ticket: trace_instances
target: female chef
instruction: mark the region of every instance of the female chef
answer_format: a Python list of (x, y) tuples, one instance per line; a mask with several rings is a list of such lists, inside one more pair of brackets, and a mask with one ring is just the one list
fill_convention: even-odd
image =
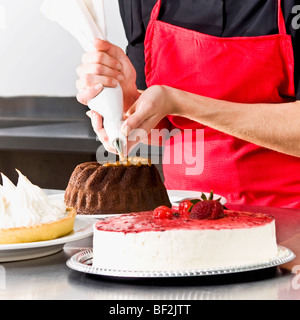
[[(293, 10), (297, 0), (176, 0), (118, 0), (129, 44), (126, 55), (121, 49), (107, 42), (95, 40), (95, 52), (83, 55), (83, 64), (78, 69), (79, 79), (77, 83), (79, 101), (84, 104), (102, 91), (103, 86), (112, 87), (120, 83), (124, 92), (124, 99), (127, 117), (122, 129), (129, 135), (136, 128), (144, 129), (148, 133), (159, 124), (170, 129), (178, 128), (183, 132), (188, 128), (190, 137), (184, 137), (185, 150), (191, 148), (199, 130), (204, 130), (204, 168), (200, 174), (186, 175), (186, 163), (177, 164), (178, 139), (174, 137), (168, 140), (165, 152), (173, 156), (170, 164), (164, 164), (165, 181), (167, 189), (208, 191), (212, 190), (226, 197), (230, 203), (259, 205), (292, 208), (300, 208), (300, 101), (300, 33), (295, 27)], [(107, 137), (102, 126), (102, 118), (94, 112), (90, 114), (95, 131), (108, 149)], [(139, 90), (146, 90), (141, 94)]]

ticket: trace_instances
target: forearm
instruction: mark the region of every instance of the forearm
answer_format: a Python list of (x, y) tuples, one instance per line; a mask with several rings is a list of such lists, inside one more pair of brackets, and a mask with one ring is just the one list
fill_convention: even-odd
[(167, 87), (173, 106), (173, 115), (182, 116), (243, 140), (280, 152), (295, 156), (300, 157), (300, 101), (295, 102), (278, 104), (247, 104), (235, 103), (208, 98)]

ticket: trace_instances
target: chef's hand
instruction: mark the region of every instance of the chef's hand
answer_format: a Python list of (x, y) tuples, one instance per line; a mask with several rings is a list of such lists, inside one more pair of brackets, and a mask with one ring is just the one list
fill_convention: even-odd
[[(161, 145), (164, 138), (161, 129), (170, 129), (170, 124), (166, 116), (171, 114), (175, 111), (173, 107), (174, 105), (171, 88), (163, 86), (154, 86), (147, 89), (126, 113), (124, 122), (121, 128), (121, 130), (128, 139), (127, 147), (124, 151), (124, 155), (128, 155), (133, 148), (139, 143), (158, 145)], [(90, 111), (86, 114), (91, 118), (93, 127), (99, 138), (109, 152), (116, 152), (109, 144), (109, 140), (103, 127), (102, 117), (94, 111)], [(152, 129), (157, 129), (157, 131), (152, 131)]]
[(98, 95), (103, 89), (103, 87), (116, 87), (119, 82), (123, 90), (125, 112), (138, 99), (139, 95), (136, 85), (136, 71), (126, 54), (122, 49), (106, 41), (96, 39), (94, 42), (95, 52), (85, 53), (82, 58), (82, 65), (76, 69), (79, 77), (76, 83), (76, 86), (78, 90), (77, 100), (82, 104), (87, 105), (87, 102)]
[(111, 145), (109, 141), (109, 139), (103, 126), (103, 118), (96, 112), (91, 110), (86, 113), (87, 115), (91, 120), (92, 125), (93, 129), (106, 150), (111, 153), (117, 153), (116, 151)]
[[(116, 87), (120, 82), (124, 96), (124, 107), (126, 112), (137, 99), (140, 95), (136, 86), (136, 72), (133, 66), (123, 50), (120, 48), (106, 41), (96, 39), (94, 42), (95, 52), (85, 53), (82, 58), (82, 65), (76, 69), (79, 76), (79, 78), (76, 83), (76, 86), (78, 90), (77, 100), (82, 104), (87, 105), (88, 101), (100, 94), (104, 87)], [(107, 135), (103, 126), (103, 119), (98, 113), (89, 111), (87, 114), (91, 119), (94, 130), (108, 152), (116, 152), (109, 143)]]
[[(111, 153), (117, 153), (115, 149), (110, 145), (109, 139), (103, 126), (103, 118), (96, 112), (91, 110), (87, 112), (87, 116), (91, 119), (91, 124), (92, 122), (93, 129), (106, 150)], [(143, 130), (134, 130), (135, 135), (132, 134), (127, 142), (127, 145), (125, 149), (123, 149), (123, 156), (127, 156), (130, 152), (138, 143), (143, 142), (147, 144), (148, 142), (147, 135), (146, 133), (145, 135)], [(126, 135), (125, 131), (128, 127), (124, 128), (122, 130)]]
[(151, 132), (152, 129), (157, 128), (159, 129), (168, 127), (165, 119), (167, 115), (171, 115), (174, 111), (172, 106), (176, 105), (172, 103), (172, 92), (169, 87), (161, 86), (152, 86), (142, 93), (140, 97), (126, 113), (126, 119), (121, 128), (122, 132), (128, 137), (128, 153), (136, 145), (141, 142), (144, 143), (148, 143)]

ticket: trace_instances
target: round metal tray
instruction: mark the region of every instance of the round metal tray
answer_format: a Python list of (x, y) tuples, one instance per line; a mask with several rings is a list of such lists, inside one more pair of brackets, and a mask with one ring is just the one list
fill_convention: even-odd
[(116, 270), (93, 267), (93, 250), (89, 249), (76, 254), (67, 261), (67, 266), (76, 271), (92, 275), (104, 276), (122, 278), (167, 278), (190, 277), (195, 277), (215, 275), (222, 275), (259, 270), (278, 266), (293, 260), (295, 257), (294, 253), (290, 250), (282, 246), (278, 246), (278, 254), (274, 259), (263, 261), (259, 264), (239, 266), (233, 266), (226, 268), (218, 268), (203, 270), (205, 269), (191, 270), (183, 270), (169, 271), (161, 270), (156, 271)]

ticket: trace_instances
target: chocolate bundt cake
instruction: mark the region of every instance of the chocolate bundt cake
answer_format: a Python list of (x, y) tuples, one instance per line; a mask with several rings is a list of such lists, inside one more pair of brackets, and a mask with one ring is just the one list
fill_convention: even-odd
[(171, 207), (171, 205), (167, 192), (156, 167), (148, 163), (144, 163), (136, 160), (113, 164), (106, 164), (102, 165), (97, 162), (83, 163), (76, 167), (70, 179), (65, 195), (65, 202), (67, 206), (76, 208), (79, 214), (87, 215), (100, 214), (118, 214), (153, 210), (159, 206), (166, 206)]

